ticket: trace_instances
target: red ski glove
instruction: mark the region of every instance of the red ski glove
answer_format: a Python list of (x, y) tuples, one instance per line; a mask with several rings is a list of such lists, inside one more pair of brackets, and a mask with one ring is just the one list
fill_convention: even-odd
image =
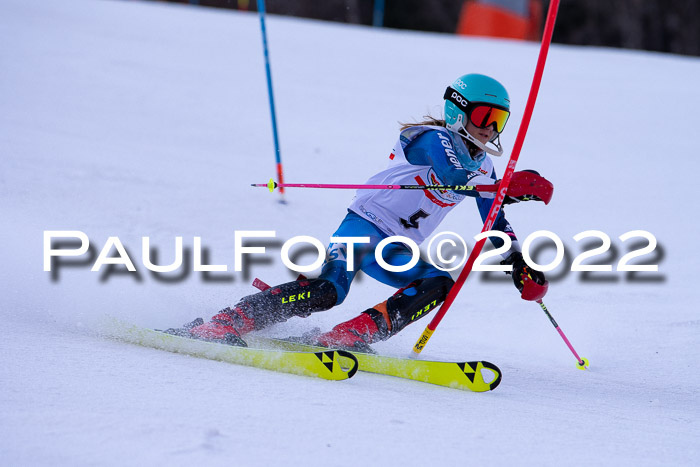
[(513, 266), (512, 272), (506, 272), (506, 274), (511, 274), (514, 284), (521, 294), (521, 298), (530, 301), (537, 301), (542, 299), (545, 295), (548, 289), (548, 283), (545, 278), (544, 273), (531, 268), (524, 260), (521, 252), (514, 252), (506, 259), (499, 264)]
[(542, 201), (546, 204), (550, 203), (553, 193), (553, 184), (533, 170), (523, 170), (525, 171), (514, 172), (507, 190), (506, 197), (503, 204), (511, 204), (523, 201), (535, 200), (536, 201)]

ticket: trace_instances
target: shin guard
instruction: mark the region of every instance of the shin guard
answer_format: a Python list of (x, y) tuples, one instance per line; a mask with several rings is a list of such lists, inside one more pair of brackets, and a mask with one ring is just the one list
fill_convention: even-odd
[(426, 315), (444, 301), (454, 282), (450, 277), (440, 276), (417, 280), (396, 292), (391, 298), (363, 312), (369, 315), (377, 325), (378, 331), (374, 336), (373, 341), (384, 340), (399, 332), (411, 323)]
[(253, 320), (255, 330), (261, 329), (272, 324), (282, 322), (296, 316), (305, 317), (314, 312), (327, 310), (335, 306), (337, 299), (337, 293), (334, 285), (329, 281), (321, 279), (305, 279), (287, 283), (273, 287), (259, 293), (245, 297), (236, 305), (247, 317)]

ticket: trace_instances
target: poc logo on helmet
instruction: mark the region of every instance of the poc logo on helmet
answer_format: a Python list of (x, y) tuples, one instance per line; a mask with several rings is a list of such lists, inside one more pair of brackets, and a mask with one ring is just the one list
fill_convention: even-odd
[(461, 106), (465, 107), (468, 105), (468, 101), (464, 98), (457, 92), (453, 91), (451, 98), (458, 102)]
[(455, 83), (455, 85), (459, 87), (460, 89), (464, 89), (467, 87), (466, 83), (465, 83), (460, 79), (458, 79)]

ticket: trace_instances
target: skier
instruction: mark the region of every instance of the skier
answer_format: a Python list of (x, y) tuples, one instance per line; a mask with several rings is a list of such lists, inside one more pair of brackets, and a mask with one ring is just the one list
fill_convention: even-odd
[[(320, 277), (313, 279), (300, 278), (243, 298), (234, 306), (223, 309), (206, 324), (199, 318), (182, 329), (170, 331), (200, 339), (244, 345), (241, 335), (296, 316), (304, 317), (314, 312), (327, 310), (344, 302), (356, 272), (360, 270), (379, 281), (399, 290), (386, 300), (362, 312), (356, 317), (334, 327), (331, 331), (309, 338), (308, 342), (320, 346), (367, 351), (369, 345), (395, 335), (412, 322), (426, 315), (444, 301), (454, 282), (449, 274), (422, 260), (408, 271), (392, 272), (381, 268), (373, 255), (380, 240), (396, 235), (408, 237), (419, 244), (432, 233), (449, 211), (467, 196), (474, 197), (483, 220), (490, 210), (495, 194), (475, 191), (389, 190), (360, 190), (353, 200), (334, 237), (369, 237), (369, 243), (357, 244), (354, 249), (354, 270), (348, 272), (346, 243), (330, 243)], [(421, 184), (476, 185), (497, 183), (493, 162), (487, 154), (499, 156), (503, 153), (499, 137), (509, 117), (509, 97), (505, 88), (493, 78), (478, 74), (467, 74), (457, 79), (445, 92), (444, 121), (428, 117), (421, 123), (403, 124), (398, 141), (391, 154), (388, 168), (370, 178), (368, 184)], [(512, 279), (520, 291), (527, 280), (546, 288), (544, 273), (532, 269), (524, 262), (517, 239), (502, 210), (492, 228), (507, 234), (513, 241), (501, 264), (513, 265)], [(392, 265), (405, 265), (412, 257), (412, 251), (402, 243), (391, 243), (382, 250), (385, 261)], [(541, 200), (535, 192), (515, 197), (507, 195), (505, 204), (529, 200)], [(503, 246), (502, 239), (490, 237), (495, 247)], [(511, 180), (515, 181), (525, 172), (516, 172)]]

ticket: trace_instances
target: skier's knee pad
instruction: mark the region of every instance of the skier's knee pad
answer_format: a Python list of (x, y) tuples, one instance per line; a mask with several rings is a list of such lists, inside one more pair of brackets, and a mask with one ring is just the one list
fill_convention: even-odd
[(242, 299), (238, 305), (244, 312), (255, 320), (255, 328), (260, 329), (274, 323), (282, 322), (295, 316), (305, 317), (316, 311), (325, 311), (335, 306), (337, 298), (336, 288), (331, 282), (323, 279), (304, 279), (282, 284)]
[(386, 301), (364, 312), (370, 315), (378, 326), (381, 338), (385, 339), (399, 332), (412, 322), (422, 318), (444, 301), (454, 282), (449, 276), (436, 276), (417, 280), (400, 290)]

